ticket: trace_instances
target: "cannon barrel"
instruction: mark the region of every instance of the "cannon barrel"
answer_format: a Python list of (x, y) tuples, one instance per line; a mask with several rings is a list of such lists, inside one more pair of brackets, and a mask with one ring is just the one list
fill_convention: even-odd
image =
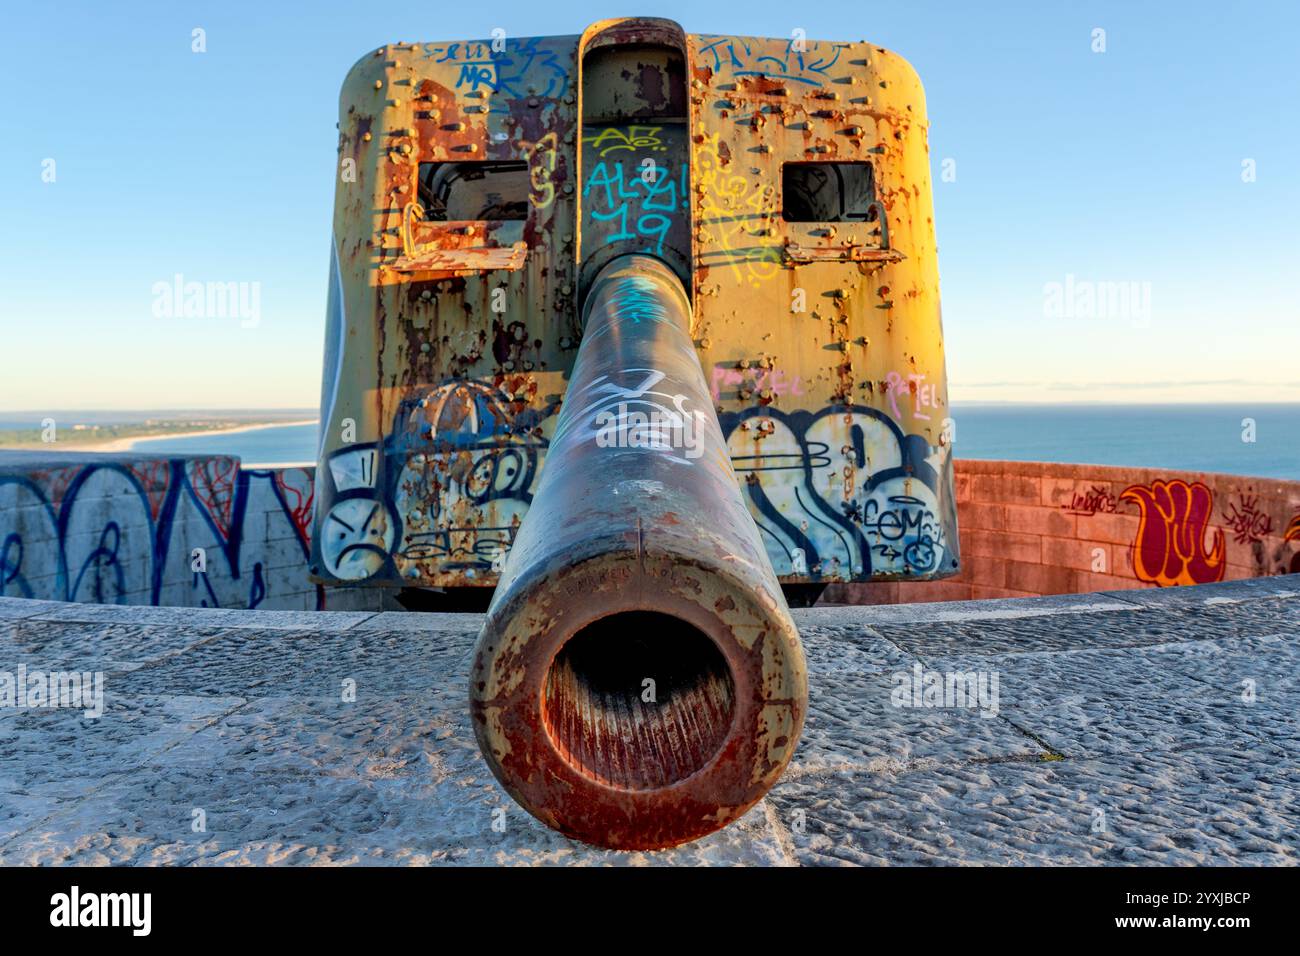
[(519, 527), (478, 640), (470, 681), (471, 711), (478, 742), (494, 774), (525, 810), (566, 835), (614, 849), (654, 849), (698, 838), (739, 817), (775, 783), (796, 748), (807, 704), (806, 670), (797, 632), (736, 478), (690, 333), (690, 306), (679, 276), (655, 257), (628, 255), (610, 262), (594, 280), (586, 298), (582, 341), (533, 501)]

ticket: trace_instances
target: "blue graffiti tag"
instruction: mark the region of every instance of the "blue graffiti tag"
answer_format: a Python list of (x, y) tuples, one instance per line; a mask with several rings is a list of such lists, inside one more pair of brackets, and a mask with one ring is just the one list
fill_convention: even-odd
[(663, 166), (653, 167), (653, 182), (639, 175), (629, 178), (624, 175), (622, 162), (610, 164), (602, 161), (596, 165), (583, 188), (584, 200), (596, 189), (596, 200), (591, 208), (592, 219), (599, 221), (617, 221), (618, 229), (605, 235), (605, 244), (641, 238), (650, 239), (650, 244), (640, 251), (662, 256), (664, 242), (674, 223), (676, 215), (685, 208), (688, 170), (684, 163), (678, 176), (671, 176)]
[(805, 49), (799, 49), (796, 40), (787, 40), (784, 55), (756, 55), (750, 45), (742, 39), (733, 37), (719, 37), (700, 47), (700, 54), (712, 54), (715, 74), (727, 66), (733, 76), (763, 76), (820, 87), (830, 78), (828, 72), (838, 61), (842, 47), (838, 43), (832, 46), (833, 53), (827, 55), (818, 43), (804, 43)]
[[(552, 98), (562, 97), (568, 89), (569, 71), (554, 50), (541, 46), (542, 38), (508, 39), (503, 40), (504, 49), (495, 52), (490, 41), (479, 41), (424, 45), (425, 57), (434, 63), (460, 66), (454, 88), (473, 92), (481, 90), (515, 99), (528, 95)], [(490, 112), (503, 113), (508, 111), (505, 103), (493, 103)]]

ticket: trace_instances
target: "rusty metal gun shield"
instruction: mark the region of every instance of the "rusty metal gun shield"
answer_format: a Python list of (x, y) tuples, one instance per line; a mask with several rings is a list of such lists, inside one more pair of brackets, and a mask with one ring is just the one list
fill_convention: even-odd
[(495, 588), (470, 681), (476, 732), (491, 769), (526, 809), (563, 832), (610, 847), (665, 847), (709, 832), (741, 814), (775, 782), (796, 746), (807, 699), (803, 659), (781, 586), (815, 589), (832, 582), (939, 578), (958, 571), (951, 447), (922, 87), (905, 61), (871, 44), (690, 35), (666, 19), (601, 20), (578, 36), (393, 44), (362, 58), (343, 85), (312, 569), (320, 583), (411, 589)]
[(580, 35), (392, 44), (366, 54), (349, 73), (342, 91), (320, 451), (312, 542), (314, 575), (321, 583), (420, 588), (493, 587), (538, 489), (582, 334), (579, 309), (596, 273), (616, 256), (640, 252), (660, 259), (682, 278), (691, 299), (691, 337), (748, 507), (775, 572), (784, 584), (937, 578), (956, 573), (958, 560), (948, 412), (923, 91), (913, 69), (898, 56), (868, 43), (694, 35), (663, 19), (622, 19), (595, 23)]

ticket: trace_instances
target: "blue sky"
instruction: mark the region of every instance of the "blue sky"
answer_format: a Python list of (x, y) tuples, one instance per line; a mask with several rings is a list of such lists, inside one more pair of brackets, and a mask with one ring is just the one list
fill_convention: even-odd
[[(642, 12), (676, 19), (690, 32), (786, 36), (799, 27), (812, 39), (869, 40), (908, 57), (927, 85), (950, 395), (956, 401), (1300, 401), (1300, 122), (1300, 5), (1293, 3), (1064, 3), (664, 2)], [(54, 1), (10, 7), (0, 42), (0, 69), (9, 108), (0, 172), (0, 409), (309, 407), (318, 400), (334, 169), (337, 91), (350, 64), (385, 42), (483, 37), (499, 26), (512, 36), (576, 33), (592, 20), (626, 11), (599, 4), (190, 3), (79, 4)], [(252, 329), (235, 320), (155, 318), (153, 286), (179, 273), (193, 280), (260, 282), (260, 322)], [(1122, 317), (1052, 313), (1050, 283), (1135, 283), (1136, 304)], [(193, 28), (206, 30), (207, 53), (191, 53)], [(1092, 52), (1095, 28), (1105, 29), (1105, 53)], [(956, 181), (941, 180), (943, 160), (955, 160)], [(55, 182), (42, 182), (46, 159), (55, 159)], [(1242, 182), (1245, 160), (1254, 161), (1255, 182)]]

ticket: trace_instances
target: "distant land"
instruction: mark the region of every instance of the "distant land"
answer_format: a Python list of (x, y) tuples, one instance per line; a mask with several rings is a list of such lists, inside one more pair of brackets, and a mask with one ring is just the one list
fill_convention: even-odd
[(316, 423), (319, 411), (314, 408), (250, 410), (55, 410), (0, 412), (0, 449), (26, 450), (116, 452), (128, 450), (134, 442), (152, 438), (175, 438), (204, 435), (230, 434), (264, 428)]
[[(1300, 480), (1300, 404), (1272, 403), (1192, 404), (1108, 404), (952, 403), (955, 457), (1160, 468)], [(57, 453), (131, 451), (144, 455), (227, 455), (239, 457), (246, 467), (314, 464), (319, 448), (318, 411), (313, 408), (289, 409), (0, 412), (0, 451), (23, 448)], [(57, 442), (41, 442), (41, 420), (54, 419)]]

